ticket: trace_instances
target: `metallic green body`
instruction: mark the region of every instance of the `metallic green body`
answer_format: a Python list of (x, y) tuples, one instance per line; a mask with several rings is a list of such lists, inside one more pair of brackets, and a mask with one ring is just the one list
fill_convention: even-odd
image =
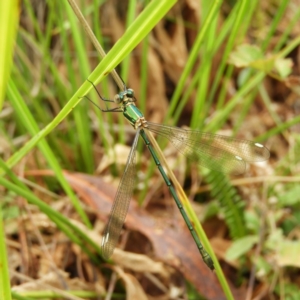
[[(178, 208), (189, 230), (206, 265), (212, 270), (214, 270), (214, 264), (211, 258), (202, 245), (198, 236), (194, 229), (192, 224), (188, 217), (172, 183), (163, 168), (157, 155), (148, 138), (143, 128), (147, 129), (147, 123), (141, 111), (137, 108), (133, 102), (135, 101), (133, 90), (128, 89), (115, 96), (116, 102), (121, 104), (120, 108), (124, 116), (134, 128), (138, 130), (136, 134), (142, 137), (154, 160), (165, 182), (169, 189), (171, 194), (175, 201)], [(105, 231), (104, 238), (102, 245), (102, 250), (105, 257), (109, 257), (111, 254), (117, 242), (123, 223), (124, 223), (131, 195), (127, 198), (128, 192), (132, 194), (133, 186), (126, 186), (125, 182), (128, 184), (134, 181), (125, 181), (129, 178), (127, 172), (132, 173), (134, 160), (136, 143), (133, 146), (126, 165), (125, 172), (122, 178), (112, 210), (109, 222), (108, 223), (108, 227)], [(120, 201), (124, 199), (124, 205)], [(137, 142), (137, 135), (134, 140)]]
[(164, 170), (153, 148), (151, 145), (149, 140), (143, 128), (140, 132), (140, 136), (142, 137), (154, 160), (156, 165), (158, 168), (165, 182), (169, 189), (171, 194), (174, 199), (179, 210), (193, 238), (202, 257), (202, 258), (208, 267), (212, 270), (214, 270), (214, 265), (213, 261), (202, 245), (199, 238), (197, 234), (194, 230), (193, 226), (186, 213), (183, 207), (177, 194), (175, 189), (172, 184)]
[(144, 116), (140, 110), (133, 104), (132, 103), (123, 107), (123, 114), (130, 123), (135, 127), (136, 122), (141, 118), (145, 117)]
[[(212, 270), (214, 269), (214, 264), (211, 258), (206, 251), (202, 245), (196, 232), (195, 232), (193, 227), (181, 203), (176, 191), (167, 175), (164, 170), (144, 130), (142, 128), (140, 131), (140, 135), (143, 139), (153, 158), (165, 182), (169, 189), (171, 194), (174, 199), (179, 210), (195, 242), (204, 261), (208, 267)], [(132, 126), (136, 128), (140, 126), (138, 122), (142, 118), (144, 118), (144, 116), (140, 110), (132, 103), (127, 103), (129, 104), (123, 106), (123, 114)]]

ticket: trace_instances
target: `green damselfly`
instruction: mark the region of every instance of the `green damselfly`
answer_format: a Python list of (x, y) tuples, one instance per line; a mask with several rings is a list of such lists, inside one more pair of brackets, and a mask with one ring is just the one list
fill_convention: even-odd
[(206, 265), (213, 270), (214, 266), (212, 259), (202, 245), (198, 236), (182, 205), (179, 197), (171, 181), (165, 171), (147, 134), (148, 131), (152, 132), (169, 140), (175, 148), (193, 162), (210, 169), (226, 173), (235, 174), (242, 174), (245, 170), (246, 162), (257, 162), (267, 160), (270, 154), (267, 148), (260, 144), (252, 141), (237, 139), (230, 137), (193, 130), (182, 129), (177, 127), (161, 125), (146, 121), (143, 114), (135, 105), (136, 100), (134, 96), (134, 90), (127, 88), (124, 83), (124, 90), (115, 96), (113, 100), (103, 98), (97, 90), (93, 83), (88, 81), (93, 85), (99, 96), (104, 102), (115, 102), (118, 106), (111, 109), (103, 109), (96, 105), (104, 112), (122, 112), (124, 116), (135, 129), (136, 133), (125, 168), (122, 178), (119, 184), (118, 188), (103, 237), (101, 247), (102, 251), (102, 255), (105, 259), (109, 259), (117, 245), (128, 210), (133, 191), (136, 172), (135, 163), (136, 153), (136, 149), (139, 136), (141, 136), (150, 152), (158, 168), (174, 199)]

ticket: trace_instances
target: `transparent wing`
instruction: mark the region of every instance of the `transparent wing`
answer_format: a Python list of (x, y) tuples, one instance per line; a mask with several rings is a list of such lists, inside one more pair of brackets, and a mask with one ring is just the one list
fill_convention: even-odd
[(240, 174), (245, 171), (245, 162), (257, 162), (267, 160), (270, 155), (269, 150), (261, 144), (246, 140), (238, 139), (215, 134), (205, 133), (195, 130), (187, 130), (176, 127), (161, 125), (149, 122), (147, 122), (147, 129), (156, 134), (167, 138), (174, 146), (179, 151), (189, 159), (207, 168), (225, 173)]
[(126, 165), (124, 173), (120, 182), (118, 188), (112, 208), (110, 213), (109, 220), (103, 235), (101, 247), (102, 253), (103, 258), (108, 259), (112, 254), (114, 249), (117, 245), (122, 228), (128, 211), (130, 201), (132, 197), (134, 185), (136, 174), (135, 162), (136, 152), (136, 148), (139, 136), (139, 129), (138, 129), (132, 146), (130, 152)]

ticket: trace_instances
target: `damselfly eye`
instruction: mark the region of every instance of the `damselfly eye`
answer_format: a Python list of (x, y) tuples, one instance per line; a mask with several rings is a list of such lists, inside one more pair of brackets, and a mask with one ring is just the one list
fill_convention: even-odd
[(133, 98), (134, 97), (134, 93), (133, 89), (128, 89), (126, 90), (127, 94), (128, 99), (129, 98)]
[(121, 103), (122, 99), (121, 99), (119, 94), (116, 94), (114, 97), (114, 102), (118, 104)]

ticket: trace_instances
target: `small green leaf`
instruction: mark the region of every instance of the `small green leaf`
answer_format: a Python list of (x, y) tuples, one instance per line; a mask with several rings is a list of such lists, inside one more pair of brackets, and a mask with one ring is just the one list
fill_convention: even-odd
[(252, 248), (255, 243), (257, 243), (258, 239), (258, 236), (254, 235), (250, 235), (252, 236), (247, 236), (242, 238), (235, 241), (227, 251), (226, 254), (226, 259), (229, 260), (233, 260), (239, 258)]
[(294, 241), (284, 240), (278, 245), (279, 249), (279, 250), (276, 256), (276, 259), (278, 266), (287, 266), (300, 267), (299, 252), (300, 254), (300, 241)]
[(263, 54), (260, 49), (256, 46), (247, 44), (242, 44), (237, 47), (236, 51), (235, 51), (230, 54), (228, 62), (231, 64), (235, 65), (237, 67), (246, 67), (250, 66), (253, 62), (263, 58)]
[(258, 233), (260, 228), (260, 221), (258, 215), (252, 210), (252, 211), (250, 210), (245, 212), (245, 216), (244, 216), (246, 224), (247, 229), (251, 231), (253, 233)]
[(247, 44), (242, 44), (237, 47), (236, 50), (231, 53), (229, 57), (228, 63), (232, 64), (239, 68), (244, 67), (242, 68), (250, 67), (264, 72), (270, 75), (275, 75), (274, 73), (278, 74), (281, 78), (285, 78), (291, 73), (292, 63), (290, 59), (281, 58), (276, 54), (264, 55), (260, 48), (256, 46)]
[(262, 59), (256, 60), (250, 63), (249, 66), (255, 69), (262, 71), (266, 73), (270, 73), (274, 67), (275, 63), (275, 58), (272, 56)]
[(275, 288), (275, 291), (278, 296), (281, 296), (282, 299), (289, 300), (296, 300), (300, 299), (300, 292), (298, 284), (288, 283), (290, 282), (285, 282), (284, 287), (284, 289), (282, 289), (282, 286), (278, 283)]
[(13, 219), (19, 216), (20, 214), (19, 208), (16, 206), (10, 206), (12, 207), (8, 207), (3, 210), (3, 216), (5, 220), (9, 219)]
[(279, 245), (284, 241), (283, 230), (280, 228), (276, 228), (278, 229), (273, 230), (271, 234), (268, 237), (265, 243), (265, 246), (267, 249), (274, 250), (278, 249), (278, 245)]
[(257, 271), (256, 273), (258, 278), (263, 278), (272, 272), (272, 267), (273, 267), (268, 260), (261, 256), (256, 256), (258, 257), (252, 257), (252, 259), (255, 264)]
[(298, 205), (300, 201), (300, 186), (298, 185), (296, 185), (283, 194), (278, 196), (278, 201), (281, 206), (281, 207), (288, 206)]
[(285, 78), (286, 77), (292, 72), (292, 68), (293, 64), (291, 59), (282, 58), (278, 58), (275, 60), (274, 67), (276, 71), (277, 71), (281, 78)]

